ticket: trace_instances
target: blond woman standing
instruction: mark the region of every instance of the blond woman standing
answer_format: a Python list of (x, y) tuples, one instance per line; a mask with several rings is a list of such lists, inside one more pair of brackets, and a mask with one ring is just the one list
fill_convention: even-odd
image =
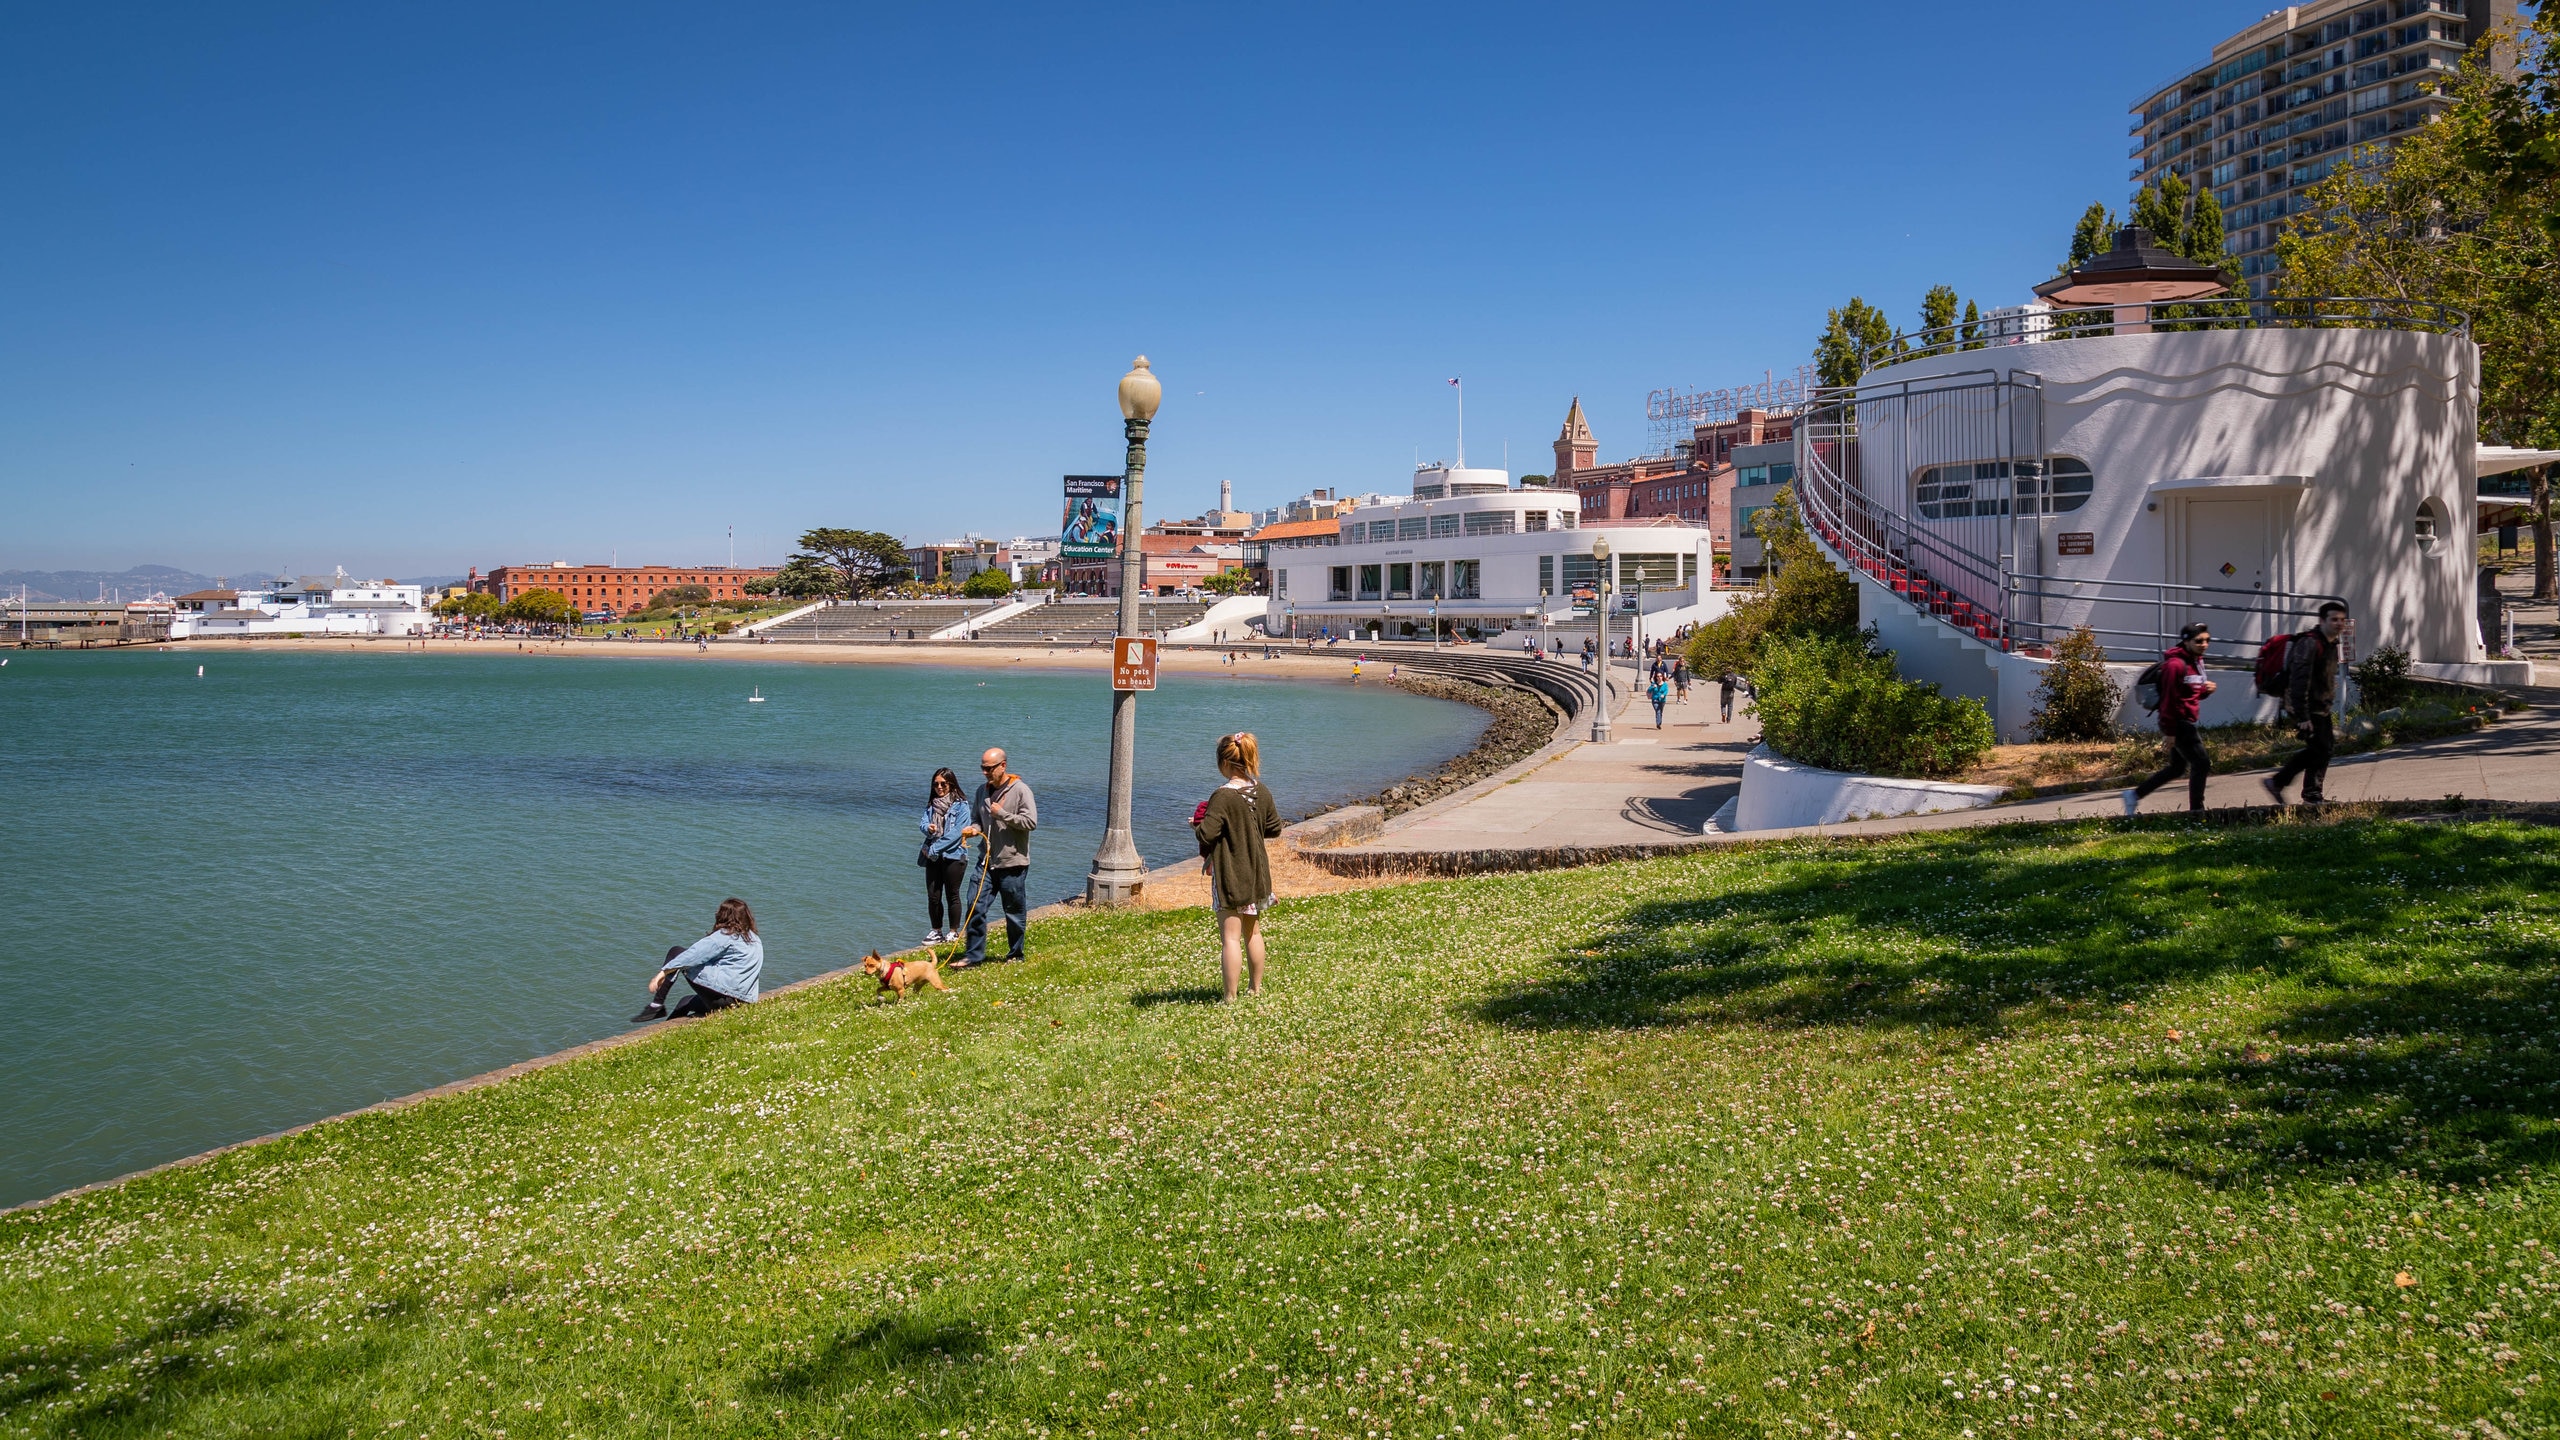
[(1209, 798), (1197, 823), (1200, 850), (1209, 870), (1213, 902), (1220, 922), (1225, 999), (1235, 1000), (1240, 979), (1249, 968), (1249, 994), (1261, 992), (1265, 953), (1259, 922), (1275, 901), (1266, 841), (1279, 835), (1282, 827), (1276, 802), (1258, 777), (1258, 741), (1250, 732), (1239, 732), (1219, 739), (1215, 757), (1226, 782)]

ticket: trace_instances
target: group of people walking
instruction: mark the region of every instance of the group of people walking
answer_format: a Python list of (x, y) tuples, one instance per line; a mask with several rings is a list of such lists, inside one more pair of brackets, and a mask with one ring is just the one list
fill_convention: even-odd
[[(2302, 782), (2301, 804), (2325, 804), (2325, 778), (2335, 747), (2333, 712), (2337, 702), (2344, 633), (2350, 618), (2346, 604), (2333, 600), (2321, 604), (2310, 630), (2270, 640), (2261, 652), (2259, 693), (2281, 698), (2284, 716), (2306, 743), (2262, 784), (2276, 804), (2286, 804), (2285, 791), (2298, 777)], [(2210, 764), (2200, 733), (2201, 706), (2220, 686), (2204, 674), (2203, 661), (2213, 637), (2209, 623), (2198, 621), (2182, 627), (2178, 643), (2142, 677), (2144, 685), (2155, 685), (2160, 728), (2170, 750), (2162, 769), (2120, 795), (2125, 815), (2136, 814), (2141, 800), (2182, 775), (2188, 782), (2189, 813), (2203, 812)]]
[[(925, 874), (928, 946), (959, 942), (965, 946), (953, 969), (1027, 959), (1029, 841), (1040, 820), (1031, 784), (1011, 771), (1005, 750), (991, 747), (980, 757), (981, 780), (971, 791), (948, 766), (933, 771), (919, 825), (921, 837), (916, 862)], [(1260, 777), (1258, 739), (1248, 731), (1218, 737), (1214, 758), (1223, 781), (1190, 817), (1219, 926), (1224, 997), (1261, 993), (1266, 954), (1260, 923), (1276, 901), (1267, 844), (1283, 829), (1277, 802)], [(710, 933), (690, 945), (672, 947), (648, 985), (648, 999), (633, 1023), (698, 1016), (758, 1000), (764, 948), (750, 907), (733, 896), (719, 904)], [(998, 957), (986, 954), (994, 918), (1000, 912), (1007, 946)], [(686, 981), (691, 994), (670, 1008), (667, 998), (678, 978)]]

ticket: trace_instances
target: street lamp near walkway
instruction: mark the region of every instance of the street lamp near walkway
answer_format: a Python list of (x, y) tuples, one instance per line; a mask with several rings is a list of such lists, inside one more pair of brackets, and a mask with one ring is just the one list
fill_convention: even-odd
[(1591, 553), (1597, 568), (1597, 623), (1599, 695), (1590, 736), (1592, 743), (1609, 744), (1612, 737), (1609, 632), (1609, 614), (1614, 588), (1610, 563), (1611, 545), (1604, 534), (1593, 541)]
[[(1112, 707), (1112, 733), (1105, 831), (1088, 878), (1087, 902), (1098, 906), (1127, 904), (1136, 897), (1143, 883), (1144, 863), (1134, 843), (1132, 822), (1137, 693), (1114, 688)], [(1117, 387), (1126, 443), (1121, 534), (1121, 589), (1117, 634), (1125, 638), (1140, 634), (1140, 593), (1143, 587), (1142, 498), (1146, 438), (1161, 399), (1161, 385), (1141, 355)]]

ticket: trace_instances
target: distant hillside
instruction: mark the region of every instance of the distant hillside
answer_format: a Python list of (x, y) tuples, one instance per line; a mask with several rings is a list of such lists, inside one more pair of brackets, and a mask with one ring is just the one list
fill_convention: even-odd
[(92, 601), (103, 595), (110, 600), (131, 600), (147, 598), (155, 592), (174, 596), (214, 586), (215, 578), (166, 566), (140, 565), (122, 572), (88, 571), (0, 571), (0, 592), (14, 599), (23, 585), (29, 601)]

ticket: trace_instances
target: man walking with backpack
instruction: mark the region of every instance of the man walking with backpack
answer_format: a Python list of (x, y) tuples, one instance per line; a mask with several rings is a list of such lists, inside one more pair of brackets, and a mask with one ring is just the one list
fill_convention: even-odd
[(2219, 688), (2202, 673), (2202, 661), (2211, 641), (2210, 628), (2204, 622), (2194, 622), (2182, 627), (2179, 643), (2137, 681), (2138, 685), (2156, 685), (2160, 728), (2171, 746), (2168, 762), (2147, 780), (2121, 793), (2124, 815), (2136, 815), (2140, 800), (2183, 773), (2189, 779), (2189, 813), (2202, 814), (2210, 765), (2197, 729), (2201, 702)]
[(2307, 743), (2263, 784), (2277, 805), (2285, 805), (2284, 788), (2298, 775), (2303, 781), (2301, 804), (2324, 804), (2325, 775), (2334, 751), (2333, 715), (2342, 650), (2341, 637), (2349, 617), (2348, 606), (2334, 599), (2319, 606), (2315, 627), (2290, 638), (2284, 653), (2284, 698), (2286, 715)]

